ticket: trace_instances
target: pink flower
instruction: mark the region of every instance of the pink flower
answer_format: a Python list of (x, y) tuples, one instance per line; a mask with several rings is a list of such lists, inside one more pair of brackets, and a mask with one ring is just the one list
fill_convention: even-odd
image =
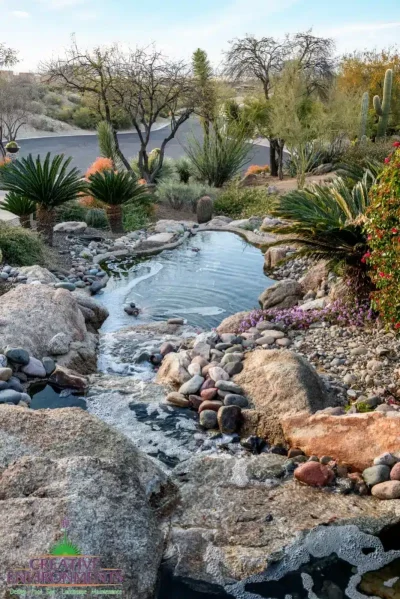
[(387, 164), (390, 162), (390, 157), (387, 157), (387, 159), (386, 157), (384, 161), (386, 165)]
[(393, 143), (393, 147), (396, 148), (400, 147), (400, 142), (398, 141), (397, 141)]

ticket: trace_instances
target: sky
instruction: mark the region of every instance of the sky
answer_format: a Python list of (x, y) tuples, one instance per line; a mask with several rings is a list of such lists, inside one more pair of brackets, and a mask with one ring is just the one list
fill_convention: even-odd
[(248, 34), (277, 37), (312, 28), (315, 34), (334, 38), (338, 55), (358, 49), (387, 47), (400, 41), (400, 0), (139, 0), (11, 0), (0, 0), (0, 42), (19, 50), (20, 62), (16, 71), (36, 71), (40, 62), (62, 55), (74, 33), (79, 46), (86, 48), (118, 42), (132, 48), (154, 42), (166, 55), (176, 58), (188, 58), (197, 47), (205, 49), (215, 66), (220, 65), (229, 40)]

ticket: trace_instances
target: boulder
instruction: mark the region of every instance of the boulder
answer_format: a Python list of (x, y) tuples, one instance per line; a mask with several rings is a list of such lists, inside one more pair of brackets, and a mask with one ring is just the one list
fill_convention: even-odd
[(55, 289), (46, 285), (20, 285), (2, 296), (0, 304), (0, 320), (4, 323), (0, 328), (0, 352), (7, 347), (21, 347), (27, 350), (31, 356), (39, 359), (50, 354), (50, 344), (55, 335), (62, 333), (71, 339), (70, 351), (58, 361), (62, 364), (80, 372), (88, 373), (96, 370), (96, 353), (97, 337), (87, 330), (84, 319), (74, 295), (69, 291), (62, 289)]
[(328, 299), (326, 298), (320, 298), (308, 301), (303, 304), (299, 305), (299, 309), (305, 311), (316, 310), (320, 310), (326, 307), (328, 303)]
[(362, 471), (371, 466), (375, 457), (386, 452), (392, 452), (396, 453), (399, 449), (400, 427), (400, 415), (396, 412), (382, 413), (378, 412), (352, 414), (341, 416), (334, 416), (327, 414), (316, 414), (311, 416), (307, 414), (292, 415), (282, 419), (281, 423), (286, 440), (292, 446), (300, 448), (308, 455), (315, 455), (319, 457), (326, 455), (332, 456), (335, 460), (348, 465), (354, 470)]
[(168, 245), (174, 241), (176, 237), (176, 233), (163, 232), (165, 233), (157, 233), (148, 237), (140, 243), (140, 250), (145, 249), (151, 249), (160, 247), (164, 245)]
[(182, 222), (171, 220), (166, 219), (160, 220), (154, 225), (154, 233), (166, 233), (183, 234), (185, 231), (185, 225), (190, 227), (194, 225), (194, 222), (190, 222), (183, 224)]
[(266, 252), (264, 256), (264, 270), (269, 271), (277, 266), (280, 261), (283, 260), (291, 249), (286, 246), (275, 246), (269, 248)]
[(217, 328), (218, 335), (229, 333), (236, 333), (239, 329), (241, 324), (251, 313), (247, 311), (243, 311), (232, 315), (224, 319)]
[[(65, 409), (32, 411), (17, 407), (3, 406), (1, 410), (0, 441), (0, 497), (3, 508), (0, 512), (0, 533), (2, 541), (2, 563), (5, 572), (29, 567), (29, 562), (34, 556), (47, 555), (51, 547), (62, 538), (61, 528), (63, 519), (69, 520), (68, 536), (83, 554), (101, 556), (102, 567), (121, 569), (124, 576), (122, 596), (146, 599), (153, 596), (164, 544), (163, 508), (175, 501), (174, 489), (161, 470), (122, 435), (83, 410), (71, 408)], [(3, 576), (0, 583), (0, 595), (6, 596), (5, 580)]]
[(27, 285), (35, 281), (39, 281), (44, 284), (48, 284), (57, 283), (58, 281), (57, 277), (48, 270), (38, 265), (32, 265), (34, 266), (19, 267), (18, 269), (20, 274), (27, 277)]
[[(235, 382), (242, 388), (254, 405), (256, 414), (251, 411), (246, 411), (243, 415), (250, 427), (249, 433), (264, 437), (271, 443), (277, 443), (283, 441), (283, 436), (280, 421), (284, 417), (304, 412), (311, 414), (321, 409), (328, 407), (331, 400), (326, 393), (321, 380), (314, 368), (302, 357), (287, 350), (257, 350), (248, 354), (243, 362), (244, 368), (240, 374), (234, 377)], [(251, 431), (251, 426), (256, 426), (256, 430)]]
[(328, 261), (324, 260), (320, 260), (300, 279), (300, 283), (301, 283), (305, 292), (312, 291), (317, 292), (321, 285), (328, 277), (329, 272), (328, 265)]
[[(352, 494), (323, 493), (311, 487), (284, 478), (286, 457), (265, 453), (240, 459), (226, 454), (197, 455), (176, 467), (171, 475), (180, 492), (180, 501), (172, 516), (171, 532), (166, 547), (165, 564), (171, 575), (181, 580), (190, 580), (191, 586), (181, 597), (191, 596), (196, 589), (208, 596), (228, 597), (234, 581), (244, 581), (235, 589), (234, 596), (274, 597), (290, 595), (290, 588), (302, 589), (301, 575), (297, 587), (292, 587), (294, 572), (302, 564), (309, 569), (310, 558), (306, 548), (315, 548), (315, 556), (338, 554), (344, 559), (356, 551), (363, 561), (351, 562), (365, 564), (367, 558), (360, 549), (372, 546), (358, 528), (364, 526), (367, 531), (378, 530), (389, 523), (399, 522), (400, 502), (377, 502)], [(278, 585), (276, 581), (281, 570), (276, 561), (283, 557), (290, 571), (289, 578)], [(257, 585), (267, 564), (271, 563), (275, 569), (271, 576), (271, 588), (263, 580)], [(211, 588), (212, 584), (226, 586), (226, 594)], [(324, 596), (317, 589), (321, 588), (315, 581), (314, 592), (316, 597)], [(376, 551), (371, 556), (372, 569), (376, 570)], [(305, 542), (305, 534), (313, 534), (315, 541)], [(290, 551), (292, 542), (298, 542), (297, 552)], [(345, 596), (327, 593), (326, 597), (334, 598)], [(210, 584), (210, 594), (202, 589)], [(247, 582), (246, 578), (254, 575), (254, 579)], [(375, 545), (380, 543), (375, 537)], [(342, 525), (347, 529), (345, 535)]]
[(170, 353), (165, 356), (157, 374), (156, 381), (157, 383), (174, 387), (179, 387), (184, 383), (190, 380), (191, 376), (187, 369), (190, 364), (190, 357), (184, 352), (180, 352), (178, 353)]
[(80, 234), (85, 232), (88, 226), (86, 222), (80, 221), (70, 221), (64, 222), (58, 224), (54, 226), (53, 230), (57, 233), (67, 233)]
[(264, 291), (259, 297), (259, 302), (262, 308), (265, 309), (275, 308), (280, 309), (290, 308), (296, 305), (303, 295), (303, 288), (297, 281), (288, 279), (288, 280), (279, 281)]

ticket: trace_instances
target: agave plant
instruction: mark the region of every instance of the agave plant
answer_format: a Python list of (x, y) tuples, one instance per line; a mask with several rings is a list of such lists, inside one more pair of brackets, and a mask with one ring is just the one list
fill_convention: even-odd
[(38, 231), (42, 233), (47, 242), (52, 246), (54, 224), (56, 219), (56, 208), (66, 202), (77, 199), (80, 194), (86, 191), (87, 184), (81, 178), (77, 168), (68, 169), (72, 158), (64, 159), (64, 155), (57, 155), (51, 158), (49, 152), (43, 162), (40, 156), (35, 159), (30, 155), (11, 164), (1, 171), (0, 178), (0, 188), (5, 191), (12, 192), (28, 200), (36, 205), (37, 225)]
[[(304, 189), (292, 191), (275, 200), (271, 212), (275, 216), (287, 222), (286, 226), (271, 230), (287, 237), (286, 242), (301, 246), (299, 253), (336, 262), (343, 262), (349, 266), (362, 267), (361, 259), (366, 251), (366, 237), (363, 230), (364, 216), (369, 203), (369, 190), (373, 182), (373, 178), (370, 171), (366, 171), (361, 179), (351, 189), (343, 178), (339, 177), (327, 185), (311, 185)], [(282, 239), (272, 245), (282, 244)]]
[(15, 192), (9, 192), (6, 196), (2, 204), (2, 209), (7, 211), (19, 217), (20, 223), (24, 228), (30, 228), (30, 216), (35, 212), (36, 208), (36, 204), (29, 199)]
[(97, 172), (89, 177), (89, 194), (98, 201), (104, 203), (112, 232), (117, 233), (123, 232), (122, 217), (122, 206), (129, 203), (142, 204), (142, 205), (150, 203), (150, 196), (146, 186), (140, 185), (130, 173), (126, 172), (109, 171)]

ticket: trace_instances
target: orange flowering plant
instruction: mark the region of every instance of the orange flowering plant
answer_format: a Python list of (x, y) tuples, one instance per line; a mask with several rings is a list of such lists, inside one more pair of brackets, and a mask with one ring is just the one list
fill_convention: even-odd
[(269, 165), (260, 166), (258, 165), (252, 165), (246, 170), (246, 175), (250, 175), (255, 174), (255, 175), (262, 174), (267, 174), (271, 171)]
[[(114, 164), (112, 160), (108, 158), (102, 157), (98, 157), (93, 163), (87, 170), (85, 174), (85, 179), (89, 180), (90, 176), (98, 172), (101, 172), (109, 170), (114, 170)], [(82, 196), (79, 202), (83, 207), (88, 208), (104, 208), (102, 202), (96, 200), (91, 196)]]
[(376, 288), (372, 295), (373, 306), (380, 314), (384, 322), (389, 326), (400, 329), (400, 194), (400, 142), (394, 142), (394, 152), (385, 161), (386, 165), (376, 185), (370, 191), (370, 206), (367, 212), (368, 220), (365, 227), (367, 235), (369, 250), (364, 256), (363, 260), (370, 268), (370, 277)]

